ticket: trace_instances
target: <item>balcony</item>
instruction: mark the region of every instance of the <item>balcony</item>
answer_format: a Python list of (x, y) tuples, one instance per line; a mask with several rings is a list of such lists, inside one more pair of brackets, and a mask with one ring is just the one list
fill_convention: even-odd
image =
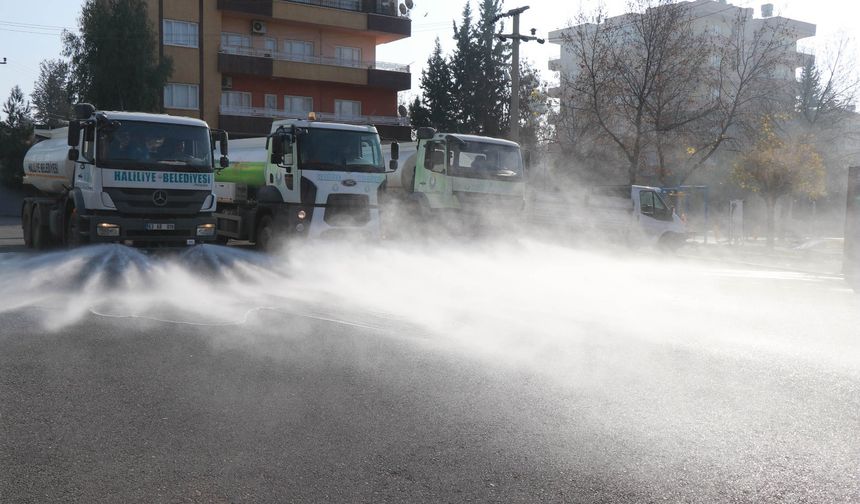
[[(219, 127), (228, 131), (231, 135), (242, 136), (252, 136), (265, 135), (270, 132), (272, 121), (282, 119), (307, 119), (307, 114), (290, 113), (283, 110), (260, 108), (222, 106), (220, 108)], [(374, 125), (382, 138), (397, 139), (403, 141), (411, 141), (411, 126), (408, 118), (389, 116), (341, 116), (331, 113), (322, 113), (316, 112), (317, 121), (326, 122), (335, 122), (349, 124)]]
[(386, 43), (411, 36), (411, 20), (407, 17), (399, 15), (397, 0), (218, 0), (218, 9), (259, 18), (269, 18), (356, 31), (372, 32), (376, 34), (377, 44)]
[[(365, 124), (399, 126), (410, 126), (409, 119), (404, 117), (386, 116), (343, 116), (332, 113), (327, 113), (315, 112), (317, 120), (321, 122), (334, 122), (350, 124)], [(220, 108), (220, 115), (225, 116), (250, 117), (255, 117), (266, 118), (270, 124), (273, 119), (308, 119), (308, 113), (293, 113), (277, 109), (257, 108), (235, 107), (222, 105)]]
[[(222, 46), (219, 50), (219, 72), (230, 74), (244, 74), (271, 77), (324, 81), (358, 85), (364, 85), (400, 91), (411, 89), (411, 77), (409, 65), (375, 61), (358, 61), (318, 56), (311, 56), (244, 47)], [(294, 64), (288, 65), (278, 62), (289, 62)]]

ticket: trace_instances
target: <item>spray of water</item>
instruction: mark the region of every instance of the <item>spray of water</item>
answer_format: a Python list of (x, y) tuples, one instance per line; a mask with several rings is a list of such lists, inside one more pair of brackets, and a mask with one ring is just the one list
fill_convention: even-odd
[[(671, 465), (695, 459), (691, 472), (706, 481), (742, 477), (756, 464), (768, 465), (788, 448), (804, 455), (806, 463), (787, 477), (835, 482), (834, 496), (854, 495), (860, 444), (850, 436), (859, 419), (844, 412), (860, 410), (860, 337), (860, 302), (838, 279), (775, 271), (758, 271), (689, 262), (657, 255), (593, 252), (527, 239), (473, 240), (467, 245), (448, 239), (376, 244), (321, 242), (292, 245), (270, 256), (235, 248), (204, 246), (169, 255), (148, 255), (121, 246), (98, 246), (37, 256), (12, 255), (0, 260), (0, 297), (6, 301), (0, 312), (38, 308), (45, 330), (57, 331), (86, 317), (140, 318), (206, 327), (232, 325), (230, 345), (260, 352), (258, 334), (285, 337), (308, 328), (266, 326), (264, 311), (279, 312), (376, 330), (429, 351), (455, 354), (488, 369), (500, 366), (542, 377), (552, 387), (546, 394), (570, 395), (582, 409), (574, 413), (579, 423), (622, 445), (641, 447), (645, 452), (658, 446)], [(855, 405), (828, 416), (816, 410), (853, 396)], [(828, 389), (826, 394), (794, 387), (806, 377)], [(742, 378), (769, 382), (778, 379), (792, 382), (769, 388), (736, 381)], [(610, 454), (589, 454), (599, 463), (613, 464)], [(768, 423), (780, 426), (773, 440), (767, 434)], [(759, 485), (764, 474), (736, 485)], [(808, 409), (803, 401), (816, 392), (820, 395)], [(688, 446), (698, 446), (701, 451), (689, 460)], [(667, 488), (684, 485), (669, 478)]]

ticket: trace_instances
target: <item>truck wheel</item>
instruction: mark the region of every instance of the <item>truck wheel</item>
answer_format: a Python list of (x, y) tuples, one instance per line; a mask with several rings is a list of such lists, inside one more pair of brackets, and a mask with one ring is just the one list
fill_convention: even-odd
[(271, 251), (272, 242), (274, 237), (273, 220), (270, 215), (264, 215), (260, 220), (256, 235), (256, 246), (259, 250), (266, 251)]
[(43, 250), (48, 248), (50, 244), (49, 230), (47, 226), (43, 221), (42, 213), (37, 206), (33, 208), (31, 221), (32, 227), (31, 235), (33, 248), (37, 250)]
[(66, 244), (68, 248), (74, 248), (79, 247), (82, 243), (80, 232), (79, 220), (76, 208), (72, 210), (67, 218), (65, 233)]
[(24, 243), (26, 248), (33, 248), (32, 235), (32, 205), (26, 204), (22, 210), (22, 228)]

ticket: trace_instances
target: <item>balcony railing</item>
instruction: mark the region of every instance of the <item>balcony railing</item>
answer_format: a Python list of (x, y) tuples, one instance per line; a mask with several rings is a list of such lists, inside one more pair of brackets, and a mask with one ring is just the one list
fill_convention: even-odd
[(370, 13), (391, 16), (398, 16), (398, 2), (394, 0), (282, 0), (292, 3), (297, 3), (322, 7), (332, 8), (357, 12)]
[(370, 62), (366, 62), (327, 57), (303, 55), (245, 47), (231, 46), (221, 46), (219, 51), (226, 54), (267, 58), (284, 61), (326, 65), (351, 68), (380, 70), (404, 73), (410, 73), (409, 65), (376, 61)]
[[(316, 112), (315, 114), (318, 121), (325, 122), (338, 122), (352, 124), (390, 125), (399, 126), (410, 126), (409, 118), (390, 116), (345, 116), (332, 113), (324, 113)], [(258, 108), (228, 106), (220, 105), (220, 114), (224, 115), (246, 117), (260, 117), (276, 119), (308, 119), (308, 113), (294, 113), (278, 109)]]

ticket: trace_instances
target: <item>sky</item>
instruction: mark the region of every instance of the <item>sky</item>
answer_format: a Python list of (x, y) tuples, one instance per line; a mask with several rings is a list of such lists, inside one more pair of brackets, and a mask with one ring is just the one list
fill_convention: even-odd
[[(39, 72), (39, 64), (42, 60), (59, 57), (62, 49), (61, 33), (63, 28), (76, 29), (81, 2), (77, 0), (32, 0), (25, 2), (14, 0), (0, 0), (0, 60), (7, 57), (7, 64), (0, 66), (0, 100), (5, 101), (14, 85), (19, 85), (27, 95), (31, 93)], [(465, 0), (415, 0), (411, 38), (379, 46), (377, 53), (377, 60), (411, 65), (413, 84), (409, 95), (418, 92), (420, 84), (420, 74), (433, 48), (435, 37), (439, 37), (444, 51), (448, 53), (453, 49), (452, 22), (460, 20)], [(817, 24), (817, 37), (801, 42), (801, 46), (813, 49), (822, 49), (844, 33), (860, 43), (860, 28), (856, 23), (860, 9), (860, 5), (842, 0), (773, 0), (775, 14)], [(549, 32), (569, 25), (581, 10), (588, 12), (594, 10), (600, 3), (592, 0), (505, 0), (504, 8), (509, 9), (526, 5), (532, 7), (521, 16), (521, 32), (535, 27), (538, 36), (546, 37)], [(521, 54), (539, 69), (543, 78), (552, 81), (557, 76), (547, 68), (547, 61), (559, 57), (559, 45), (530, 42), (521, 46)], [(625, 12), (626, 0), (605, 0), (604, 4), (612, 16)], [(736, 0), (731, 4), (758, 9), (762, 1)], [(476, 13), (478, 0), (470, 0)], [(860, 69), (860, 60), (855, 53), (856, 67)], [(509, 21), (505, 26), (505, 32), (511, 31)]]

